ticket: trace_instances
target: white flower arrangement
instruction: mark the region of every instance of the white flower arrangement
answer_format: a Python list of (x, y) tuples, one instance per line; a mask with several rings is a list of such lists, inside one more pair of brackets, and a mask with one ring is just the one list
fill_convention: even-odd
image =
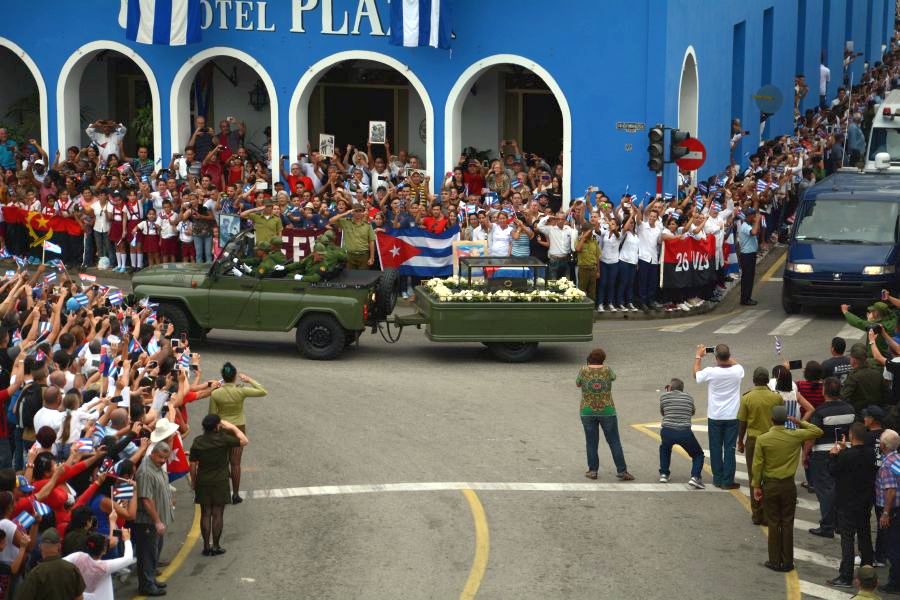
[(586, 298), (586, 294), (575, 286), (573, 282), (565, 278), (546, 282), (542, 279), (538, 280), (539, 288), (546, 284), (546, 289), (534, 289), (527, 291), (521, 291), (504, 289), (491, 292), (485, 291), (482, 285), (473, 285), (469, 287), (467, 282), (457, 277), (444, 278), (433, 278), (423, 282), (423, 286), (440, 302), (530, 302), (535, 303), (568, 302), (580, 302)]

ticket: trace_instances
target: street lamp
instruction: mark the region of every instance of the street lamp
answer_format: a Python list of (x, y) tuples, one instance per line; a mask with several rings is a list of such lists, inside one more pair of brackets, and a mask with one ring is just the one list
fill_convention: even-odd
[(269, 101), (267, 92), (261, 79), (257, 79), (253, 89), (249, 93), (249, 103), (255, 110), (259, 111), (267, 105)]

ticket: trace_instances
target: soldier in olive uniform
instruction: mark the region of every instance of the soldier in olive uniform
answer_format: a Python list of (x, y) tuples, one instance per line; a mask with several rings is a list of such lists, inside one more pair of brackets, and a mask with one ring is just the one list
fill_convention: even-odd
[(251, 267), (257, 267), (269, 253), (271, 249), (270, 243), (266, 241), (262, 241), (254, 247), (254, 256), (245, 260), (245, 264)]

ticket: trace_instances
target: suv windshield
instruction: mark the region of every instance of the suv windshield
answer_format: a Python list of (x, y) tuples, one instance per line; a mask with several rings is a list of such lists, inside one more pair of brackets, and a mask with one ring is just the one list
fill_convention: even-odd
[(796, 228), (795, 239), (800, 240), (806, 239), (819, 241), (894, 244), (897, 233), (899, 204), (895, 202), (878, 202), (859, 200), (833, 199), (817, 199), (806, 211)]
[(877, 153), (882, 152), (887, 152), (891, 157), (891, 162), (900, 162), (900, 128), (891, 128), (877, 127), (872, 129), (870, 143), (868, 160), (874, 161)]

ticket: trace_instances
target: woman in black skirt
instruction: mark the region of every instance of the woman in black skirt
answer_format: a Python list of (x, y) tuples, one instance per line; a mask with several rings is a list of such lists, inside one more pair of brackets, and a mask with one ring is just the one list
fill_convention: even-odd
[(203, 434), (194, 440), (190, 450), (190, 466), (192, 486), (195, 492), (195, 503), (201, 506), (201, 532), (203, 539), (203, 556), (213, 556), (224, 554), (225, 550), (219, 544), (223, 528), (224, 511), (225, 505), (231, 502), (229, 462), (231, 448), (247, 446), (248, 440), (246, 435), (235, 426), (215, 414), (208, 414), (202, 421)]

